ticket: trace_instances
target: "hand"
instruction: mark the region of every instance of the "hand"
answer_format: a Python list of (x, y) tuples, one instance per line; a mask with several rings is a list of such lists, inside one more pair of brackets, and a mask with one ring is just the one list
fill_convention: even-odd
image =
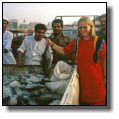
[(7, 49), (3, 49), (3, 53), (8, 51), (7, 50)]
[(52, 46), (50, 45), (54, 44), (50, 41), (51, 40), (47, 38), (46, 41), (46, 45)]
[(21, 66), (26, 64), (20, 61), (17, 61), (17, 67), (19, 68), (23, 67)]

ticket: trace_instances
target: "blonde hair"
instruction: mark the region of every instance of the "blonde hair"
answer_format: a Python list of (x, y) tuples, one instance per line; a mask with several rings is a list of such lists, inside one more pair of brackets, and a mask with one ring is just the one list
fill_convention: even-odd
[[(87, 23), (87, 24), (91, 26), (90, 32), (90, 36), (91, 38), (95, 36), (96, 36), (95, 33), (94, 29), (94, 25), (90, 18), (88, 16), (84, 16), (80, 18), (78, 22), (78, 26), (79, 24), (79, 23), (83, 21)], [(77, 33), (76, 37), (81, 37), (82, 35), (79, 31), (79, 27), (77, 30)]]

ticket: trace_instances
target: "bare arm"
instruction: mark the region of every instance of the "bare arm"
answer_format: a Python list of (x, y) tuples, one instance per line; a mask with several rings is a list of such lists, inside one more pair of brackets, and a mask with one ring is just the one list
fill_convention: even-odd
[[(102, 62), (103, 74), (103, 76), (107, 76), (106, 75), (106, 59), (103, 59)], [(104, 79), (104, 84), (106, 88), (106, 77)]]
[(21, 60), (23, 53), (19, 51), (18, 50), (17, 61), (17, 67), (20, 67), (18, 68), (23, 67), (21, 66), (25, 63), (21, 62)]
[(61, 47), (51, 42), (50, 39), (47, 38), (46, 40), (46, 44), (48, 44), (50, 46), (59, 53), (63, 55), (65, 55), (64, 51), (64, 47)]

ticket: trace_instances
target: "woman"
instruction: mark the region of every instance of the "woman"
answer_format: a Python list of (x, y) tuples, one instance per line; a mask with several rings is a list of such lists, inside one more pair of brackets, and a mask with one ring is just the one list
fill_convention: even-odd
[[(77, 37), (80, 37), (80, 39), (78, 43), (78, 49), (76, 58), (77, 62), (77, 66), (80, 77), (80, 100), (79, 104), (82, 105), (105, 105), (105, 101), (106, 89), (105, 90), (106, 84), (106, 48), (105, 41), (99, 53), (99, 57), (96, 64), (94, 61), (93, 56), (95, 52), (94, 49), (94, 40), (96, 36), (94, 30), (94, 26), (90, 18), (85, 16), (84, 16), (78, 20), (78, 26)], [(70, 55), (74, 53), (75, 41), (75, 39), (70, 42), (66, 47), (60, 47), (53, 43), (52, 43), (48, 38), (46, 43), (52, 47), (55, 50), (60, 53), (64, 55)]]

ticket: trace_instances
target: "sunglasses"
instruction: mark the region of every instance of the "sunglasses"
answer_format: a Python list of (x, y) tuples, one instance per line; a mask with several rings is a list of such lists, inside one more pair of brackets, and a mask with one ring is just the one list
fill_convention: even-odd
[(82, 28), (86, 30), (89, 26), (90, 25), (86, 26), (78, 26), (78, 27), (81, 31)]

